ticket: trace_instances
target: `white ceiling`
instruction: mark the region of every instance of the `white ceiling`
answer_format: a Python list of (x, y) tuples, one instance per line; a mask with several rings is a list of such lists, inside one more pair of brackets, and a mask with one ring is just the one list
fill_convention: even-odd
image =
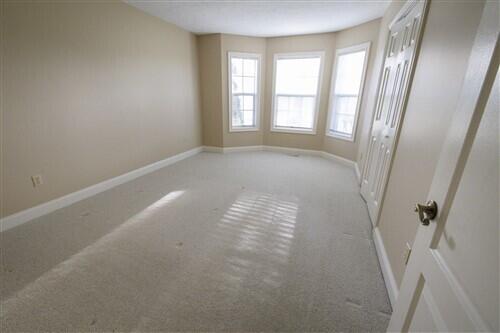
[(270, 1), (256, 0), (231, 0), (227, 1), (217, 0), (173, 0), (124, 0), (128, 3), (144, 11), (197, 34), (220, 33), (267, 37), (305, 34), (336, 31), (354, 26), (381, 17), (390, 3), (390, 0), (299, 0), (274, 0)]

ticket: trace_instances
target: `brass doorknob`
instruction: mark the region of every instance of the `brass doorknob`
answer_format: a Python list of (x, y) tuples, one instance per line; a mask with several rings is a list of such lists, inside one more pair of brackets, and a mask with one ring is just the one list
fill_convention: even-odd
[(429, 225), (430, 221), (436, 217), (438, 212), (438, 207), (436, 202), (432, 200), (430, 200), (424, 205), (420, 204), (416, 204), (415, 211), (416, 212), (418, 213), (421, 224), (425, 226)]

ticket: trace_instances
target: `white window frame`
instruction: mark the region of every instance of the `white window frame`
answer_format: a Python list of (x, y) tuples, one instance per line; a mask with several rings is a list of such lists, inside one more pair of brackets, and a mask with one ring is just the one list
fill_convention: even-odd
[[(260, 127), (260, 104), (261, 99), (260, 95), (261, 67), (261, 54), (256, 53), (252, 53), (240, 52), (229, 51), (227, 60), (228, 64), (228, 73), (227, 77), (228, 81), (228, 96), (229, 128), (229, 132), (246, 132), (259, 131)], [(255, 126), (242, 127), (242, 126), (233, 127), (232, 114), (232, 75), (231, 58), (233, 57), (240, 58), (255, 59), (257, 60), (256, 79), (256, 90), (254, 103), (255, 115)]]
[[(369, 59), (371, 42), (364, 42), (356, 45), (336, 50), (335, 61), (331, 79), (329, 103), (328, 108), (328, 113), (326, 127), (326, 136), (351, 142), (355, 141), (360, 108), (362, 100), (366, 77), (366, 75)], [(359, 52), (360, 51), (365, 51), (365, 57), (363, 67), (360, 87), (358, 93), (358, 97), (355, 112), (352, 135), (349, 136), (334, 132), (330, 130), (331, 121), (335, 111), (334, 109), (335, 105), (335, 90), (338, 61), (339, 56), (347, 54)]]
[[(324, 56), (325, 52), (323, 51), (316, 51), (314, 52), (306, 52), (284, 53), (278, 53), (274, 54), (273, 67), (272, 96), (272, 101), (271, 132), (276, 132), (302, 134), (309, 134), (314, 135), (316, 134), (318, 118), (320, 103), (320, 99), (323, 75)], [(283, 59), (302, 59), (304, 58), (320, 58), (320, 63), (318, 81), (316, 93), (316, 102), (314, 112), (313, 129), (308, 129), (276, 126), (276, 83), (277, 61)]]

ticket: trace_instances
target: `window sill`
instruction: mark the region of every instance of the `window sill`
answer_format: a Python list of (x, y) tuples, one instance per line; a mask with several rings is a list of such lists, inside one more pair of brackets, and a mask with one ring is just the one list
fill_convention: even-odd
[(331, 133), (332, 132), (327, 132), (326, 135), (327, 136), (332, 138), (341, 140), (350, 142), (354, 142), (354, 136), (352, 137), (345, 136), (337, 134)]
[(247, 132), (255, 132), (259, 131), (259, 128), (255, 127), (247, 127), (249, 128), (242, 127), (238, 128), (238, 127), (236, 128), (230, 128), (229, 131), (230, 133)]
[(272, 129), (271, 127), (271, 132), (285, 133), (294, 134), (301, 134), (312, 135), (316, 135), (316, 131), (311, 129), (312, 130), (303, 129), (287, 128), (277, 127), (279, 128), (274, 127)]

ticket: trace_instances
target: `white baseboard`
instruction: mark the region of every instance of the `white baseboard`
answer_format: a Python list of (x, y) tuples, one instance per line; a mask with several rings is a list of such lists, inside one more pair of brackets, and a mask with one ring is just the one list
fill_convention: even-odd
[(224, 147), (204, 146), (202, 150), (206, 152), (223, 153), (243, 152), (254, 151), (269, 151), (288, 154), (297, 154), (322, 157), (336, 162), (350, 167), (355, 171), (359, 183), (360, 178), (359, 174), (359, 170), (356, 162), (347, 159), (324, 151), (304, 149), (295, 148), (278, 146), (258, 145), (256, 146), (248, 146), (228, 147)]
[(361, 184), (361, 175), (358, 163), (356, 162), (354, 162), (354, 167), (356, 175), (358, 182), (358, 184)]
[(222, 147), (205, 146), (203, 150), (207, 152), (228, 153), (238, 152), (257, 151), (269, 151), (290, 154), (297, 154), (323, 157), (327, 159), (332, 160), (341, 164), (346, 165), (352, 167), (355, 171), (358, 178), (359, 171), (355, 162), (347, 159), (324, 151), (304, 149), (295, 148), (278, 146), (260, 145), (255, 146), (249, 146), (227, 147), (222, 148)]
[(256, 151), (260, 151), (264, 150), (262, 145), (258, 145), (256, 146), (248, 146), (228, 147), (224, 147), (223, 149), (223, 153), (243, 152)]
[(224, 152), (224, 148), (220, 147), (212, 146), (203, 146), (202, 149), (205, 152), (218, 153), (222, 153)]
[(204, 146), (195, 148), (140, 168), (119, 176), (104, 181), (39, 205), (0, 219), (0, 232), (5, 231), (34, 219), (97, 194), (124, 183), (172, 164), (201, 152), (227, 153), (251, 151), (271, 151), (292, 154), (298, 154), (320, 156), (340, 163), (355, 168), (355, 162), (346, 159), (338, 156), (321, 151), (293, 148), (273, 146), (259, 146), (224, 147)]
[(252, 146), (246, 146), (226, 147), (204, 146), (203, 151), (207, 152), (222, 153), (249, 152), (247, 151), (269, 151), (290, 154), (298, 154), (307, 155), (322, 156), (322, 151), (294, 148), (277, 146), (259, 145)]
[(303, 149), (286, 147), (276, 146), (270, 146), (266, 145), (262, 147), (264, 151), (269, 151), (288, 154), (298, 154), (314, 156), (321, 156), (322, 151)]
[(99, 183), (77, 191), (47, 202), (8, 216), (0, 219), (0, 231), (4, 231), (27, 222), (33, 219), (44, 215), (92, 196), (144, 175), (152, 172), (187, 158), (197, 154), (204, 150), (203, 146), (195, 148), (178, 154), (134, 170), (127, 173), (104, 181)]
[(333, 154), (322, 151), (321, 154), (322, 158), (323, 157), (339, 163), (350, 167), (354, 169), (355, 169), (355, 164), (357, 164), (353, 161)]
[(203, 146), (203, 150), (204, 152), (217, 153), (228, 153), (241, 152), (256, 151), (260, 151), (264, 150), (262, 145), (258, 145), (256, 146), (247, 146), (227, 147), (206, 146)]
[(399, 290), (398, 286), (387, 255), (379, 229), (376, 227), (373, 231), (373, 237), (377, 255), (381, 268), (386, 288), (388, 292), (391, 305), (394, 308), (398, 296)]
[(324, 151), (292, 148), (276, 146), (263, 146), (264, 150), (267, 151), (281, 152), (283, 153), (298, 154), (314, 156), (319, 156), (336, 162), (350, 167), (355, 168), (356, 163), (355, 162), (339, 156)]

